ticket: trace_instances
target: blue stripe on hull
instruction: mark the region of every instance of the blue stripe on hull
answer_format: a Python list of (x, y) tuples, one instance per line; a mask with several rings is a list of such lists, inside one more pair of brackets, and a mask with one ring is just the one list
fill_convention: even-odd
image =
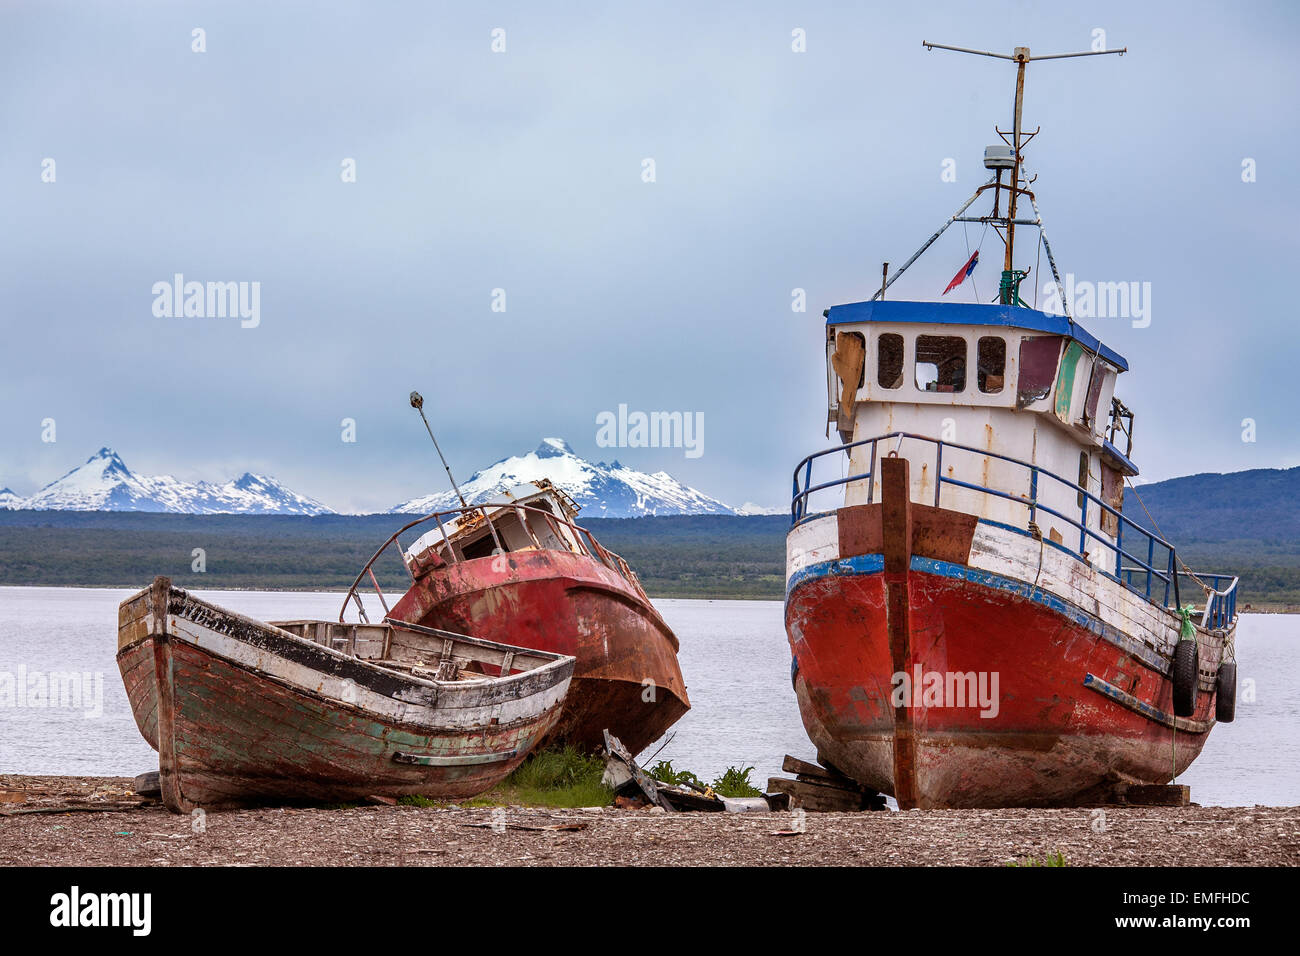
[[(1034, 602), (1089, 630), (1100, 638), (1128, 653), (1156, 672), (1165, 675), (1169, 666), (1168, 659), (1142, 641), (1128, 635), (1089, 612), (1052, 593), (1026, 582), (963, 565), (914, 555), (909, 566), (912, 571), (967, 582)], [(883, 555), (871, 554), (825, 562), (804, 568), (792, 575), (787, 586), (786, 602), (794, 589), (810, 581), (822, 578), (859, 575), (864, 576), (883, 572)]]
[(814, 564), (794, 573), (787, 581), (786, 596), (787, 600), (792, 590), (807, 581), (827, 577), (850, 576), (863, 576), (883, 572), (884, 563), (883, 554), (869, 554)]

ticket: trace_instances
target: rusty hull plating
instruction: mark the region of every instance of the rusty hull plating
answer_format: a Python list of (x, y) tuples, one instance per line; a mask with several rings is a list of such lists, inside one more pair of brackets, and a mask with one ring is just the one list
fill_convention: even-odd
[(471, 633), (492, 640), (504, 640), (571, 656), (577, 660), (571, 689), (552, 737), (587, 751), (602, 746), (605, 729), (621, 738), (635, 754), (663, 735), (690, 707), (677, 656), (678, 640), (642, 592), (608, 566), (588, 556), (555, 550), (533, 550), (460, 561), (421, 575), (390, 613), (392, 619)]
[(356, 590), (367, 577), (379, 593), (372, 568), (376, 560), (410, 528), (434, 525), (401, 555), (413, 583), (405, 595), (386, 613), (389, 620), (441, 628), (576, 657), (573, 683), (551, 740), (592, 752), (602, 747), (606, 729), (618, 737), (636, 754), (663, 735), (691, 707), (677, 657), (678, 641), (625, 561), (572, 521), (579, 507), (560, 489), (544, 480), (522, 485), (487, 503), (436, 512), (413, 520), (389, 537), (357, 576), (340, 612), (340, 621), (351, 603), (365, 617)]
[[(1117, 783), (1165, 783), (1197, 757), (1214, 722), (1215, 678), (1226, 635), (1197, 627), (1202, 654), (1197, 710), (1190, 718), (1174, 717), (1169, 663), (1172, 643), (1132, 637), (1033, 585), (1033, 554), (1022, 567), (1030, 569), (1025, 581), (1008, 558), (1002, 575), (971, 566), (993, 560), (978, 553), (1000, 540), (971, 515), (910, 502), (907, 459), (888, 458), (881, 461), (883, 502), (848, 507), (812, 520), (836, 523), (835, 559), (791, 579), (786, 605), (786, 626), (794, 660), (794, 684), (806, 730), (824, 762), (862, 784), (895, 796), (901, 808), (1051, 806), (1107, 794)], [(982, 673), (999, 675), (996, 706), (985, 716), (973, 700), (967, 706), (895, 693), (897, 675)]]

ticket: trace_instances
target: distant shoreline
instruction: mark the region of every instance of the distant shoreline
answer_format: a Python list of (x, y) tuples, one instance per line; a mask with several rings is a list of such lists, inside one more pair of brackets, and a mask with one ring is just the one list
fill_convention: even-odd
[[(365, 517), (195, 516), (132, 512), (0, 512), (0, 585), (91, 587), (142, 587), (158, 575), (170, 576), (179, 586), (214, 590), (345, 591), (381, 543), (405, 524), (409, 517), (385, 515)], [(587, 520), (583, 523), (604, 547), (624, 558), (653, 599), (782, 600), (785, 592), (787, 516), (734, 516), (704, 515)], [(1203, 538), (1179, 553), (1179, 560), (1192, 567), (1240, 574), (1239, 607), (1262, 613), (1300, 613), (1300, 529), (1290, 538), (1286, 521), (1274, 520), (1278, 540)], [(393, 548), (374, 567), (381, 587), (401, 594), (410, 580)], [(1162, 529), (1181, 531), (1175, 517), (1160, 516)]]
[[(313, 593), (346, 594), (347, 588), (337, 586), (299, 587), (208, 585), (197, 582), (191, 584), (180, 578), (173, 578), (175, 585), (195, 590), (218, 592)], [(758, 601), (781, 603), (785, 598), (778, 596), (767, 596), (739, 593), (657, 593), (647, 588), (651, 600)], [(141, 590), (146, 584), (82, 584), (60, 583), (56, 584), (0, 583), (0, 590), (11, 588), (29, 588), (103, 590)], [(1240, 614), (1269, 615), (1300, 615), (1300, 604), (1262, 602), (1247, 608), (1239, 608)], [(401, 594), (400, 589), (386, 589), (388, 594)], [(360, 593), (369, 593), (372, 589), (368, 587)]]
[[(180, 578), (172, 578), (174, 584), (185, 589), (218, 592), (303, 593), (346, 594), (348, 589), (340, 586), (302, 587), (289, 587), (206, 585), (200, 582), (192, 584)], [(68, 583), (46, 584), (18, 583), (0, 583), (0, 590), (14, 588), (53, 589), (116, 590), (141, 591), (148, 584), (80, 584)], [(648, 592), (652, 601), (667, 600), (691, 600), (762, 601), (781, 604), (783, 597), (758, 596), (747, 594), (658, 594)], [(384, 590), (387, 595), (402, 594), (401, 590), (395, 588)], [(368, 585), (364, 590), (358, 590), (364, 595), (374, 592)], [(1300, 613), (1300, 607), (1292, 609), (1294, 613)]]

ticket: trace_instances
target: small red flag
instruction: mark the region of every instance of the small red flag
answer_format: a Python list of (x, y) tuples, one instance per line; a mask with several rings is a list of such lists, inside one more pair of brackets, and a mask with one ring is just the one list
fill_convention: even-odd
[(943, 292), (944, 296), (962, 283), (965, 279), (970, 276), (978, 262), (979, 251), (977, 249), (953, 278)]

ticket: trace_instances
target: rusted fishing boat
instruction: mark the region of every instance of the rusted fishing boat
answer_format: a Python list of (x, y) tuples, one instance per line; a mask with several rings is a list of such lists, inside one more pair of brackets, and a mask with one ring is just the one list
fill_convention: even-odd
[(573, 658), (401, 623), (354, 624), (312, 621), (265, 624), (202, 601), (161, 577), (120, 605), (117, 659), (136, 723), (145, 739), (159, 752), (162, 797), (173, 812), (279, 801), (340, 801), (416, 794), (462, 799), (485, 791), (505, 777), (544, 738), (559, 715), (573, 670)]
[[(519, 486), (482, 505), (441, 511), (410, 522), (387, 540), (358, 576), (343, 608), (356, 599), (356, 589), (367, 575), (376, 586), (372, 567), (389, 546), (396, 545), (412, 580), (409, 590), (387, 613), (391, 620), (470, 633), (492, 640), (508, 639), (532, 648), (576, 657), (573, 683), (552, 737), (590, 751), (602, 746), (606, 728), (636, 754), (661, 736), (690, 706), (677, 658), (679, 643), (624, 560), (601, 546), (592, 534), (572, 522), (579, 508), (562, 490), (543, 480)], [(418, 526), (425, 532), (405, 549), (398, 536)]]
[[(1076, 322), (1064, 296), (1061, 315), (1037, 310), (1022, 302), (1014, 242), (1016, 227), (1036, 229), (1059, 290), (1062, 286), (1022, 161), (1021, 101), (1028, 49), (1018, 47), (1014, 128), (984, 154), (990, 179), (869, 301), (833, 306), (824, 314), (829, 414), (843, 444), (806, 457), (796, 468), (787, 555), (786, 627), (793, 657), (792, 678), (804, 723), (822, 762), (865, 786), (893, 795), (901, 808), (1049, 805), (1105, 798), (1127, 784), (1166, 784), (1195, 760), (1216, 720), (1232, 720), (1235, 698), (1236, 576), (1185, 570), (1173, 545), (1124, 513), (1125, 481), (1139, 473), (1132, 457), (1132, 413), (1113, 393), (1128, 361)], [(884, 301), (888, 287), (954, 221), (991, 224), (1006, 253), (995, 304)], [(964, 216), (977, 197), (992, 191), (992, 215)], [(1030, 201), (1034, 218), (1018, 218), (1018, 200)], [(1199, 590), (1200, 606), (1182, 605), (1181, 595)]]

